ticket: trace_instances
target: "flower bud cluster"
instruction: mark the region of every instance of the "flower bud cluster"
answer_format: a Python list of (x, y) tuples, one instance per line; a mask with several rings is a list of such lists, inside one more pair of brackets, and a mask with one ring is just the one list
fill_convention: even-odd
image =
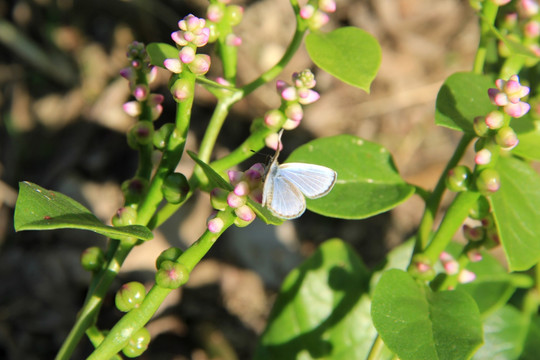
[[(307, 105), (317, 101), (320, 97), (319, 93), (313, 90), (316, 84), (314, 74), (308, 69), (297, 73), (293, 73), (292, 77), (293, 85), (289, 85), (285, 81), (279, 80), (276, 83), (276, 88), (282, 99), (282, 105), (280, 109), (272, 110), (266, 113), (264, 117), (264, 121), (265, 125), (272, 129), (281, 126), (286, 130), (291, 130), (298, 127), (303, 117), (303, 105)], [(278, 138), (277, 134), (271, 134), (265, 140), (267, 146), (275, 150), (281, 145)]]
[(130, 66), (121, 70), (120, 75), (128, 80), (131, 92), (135, 100), (127, 102), (123, 105), (124, 111), (129, 115), (135, 117), (139, 117), (144, 120), (150, 121), (158, 119), (163, 110), (162, 103), (164, 99), (163, 95), (150, 93), (149, 85), (156, 77), (157, 71), (156, 67), (150, 65), (150, 61), (147, 53), (144, 44), (136, 41), (128, 46), (127, 57), (130, 63)]
[(173, 32), (171, 35), (172, 40), (176, 43), (180, 50), (177, 58), (169, 58), (164, 61), (164, 66), (170, 71), (177, 74), (184, 70), (184, 64), (193, 73), (197, 75), (203, 75), (207, 73), (209, 69), (211, 61), (209, 56), (205, 54), (197, 54), (197, 48), (204, 46), (208, 43), (210, 35), (210, 30), (206, 25), (206, 20), (190, 14), (178, 22), (178, 26), (180, 30)]
[(332, 13), (336, 11), (336, 4), (335, 0), (310, 0), (307, 4), (301, 7), (299, 14), (302, 19), (306, 20), (308, 25), (310, 29), (315, 30), (319, 29), (327, 23), (328, 23), (329, 19), (328, 13)]
[(504, 112), (510, 116), (516, 118), (522, 117), (524, 115), (530, 110), (530, 106), (528, 103), (520, 101), (520, 99), (528, 95), (530, 89), (526, 86), (520, 85), (519, 78), (517, 75), (512, 75), (508, 81), (501, 79), (497, 79), (495, 83), (496, 88), (491, 88), (487, 91), (491, 101), (494, 105), (502, 107)]
[(265, 170), (263, 164), (257, 163), (244, 172), (229, 170), (228, 175), (229, 179), (234, 188), (233, 190), (229, 192), (220, 188), (215, 188), (211, 193), (211, 202), (213, 207), (217, 210), (208, 220), (207, 227), (210, 232), (217, 233), (223, 230), (224, 222), (220, 215), (222, 211), (228, 208), (233, 209), (236, 216), (234, 222), (239, 227), (247, 226), (255, 219), (256, 215), (251, 208), (247, 205), (248, 197), (260, 203), (262, 200), (262, 180)]
[[(538, 39), (540, 35), (540, 17), (539, 12), (540, 8), (538, 0), (516, 0), (511, 6), (505, 7), (503, 11), (509, 11), (501, 17), (501, 21), (498, 27), (506, 33), (507, 38), (517, 43), (521, 43), (535, 54), (540, 57), (540, 47), (538, 43)], [(507, 42), (499, 41), (499, 54), (504, 57), (510, 57), (514, 52), (509, 48)], [(537, 59), (525, 59), (525, 66), (532, 66), (536, 64)], [(510, 1), (508, 0), (491, 0), (500, 6)]]
[(208, 26), (210, 30), (210, 35), (209, 42), (215, 42), (220, 37), (224, 38), (226, 44), (230, 46), (240, 46), (242, 43), (242, 38), (232, 33), (231, 28), (237, 25), (242, 21), (244, 9), (240, 6), (236, 5), (229, 5), (230, 0), (219, 0), (211, 4), (210, 4), (207, 10)]
[(491, 249), (501, 244), (500, 241), (493, 217), (492, 213), (488, 213), (480, 222), (478, 226), (463, 225), (462, 229), (464, 237), (471, 243), (475, 244), (474, 248), (475, 252), (468, 254), (471, 261), (475, 258), (478, 262), (481, 258), (481, 254), (478, 254), (478, 250), (482, 248)]

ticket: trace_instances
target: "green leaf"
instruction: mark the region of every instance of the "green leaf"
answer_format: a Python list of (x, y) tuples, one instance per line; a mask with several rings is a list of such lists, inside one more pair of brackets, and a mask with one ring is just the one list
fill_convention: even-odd
[(150, 43), (146, 46), (146, 50), (150, 57), (150, 61), (152, 65), (158, 66), (164, 68), (164, 60), (170, 58), (177, 59), (179, 55), (179, 50), (175, 47), (169, 44), (165, 43), (157, 43), (153, 42), (155, 43)]
[(494, 87), (494, 83), (489, 77), (469, 72), (459, 72), (453, 74), (446, 79), (438, 93), (436, 103), (435, 121), (437, 125), (474, 134), (473, 123), (475, 117), (484, 115), (497, 108), (490, 101), (487, 92), (489, 88)]
[(538, 356), (540, 352), (540, 316), (535, 314), (531, 317), (523, 352), (521, 355), (520, 360), (537, 360)]
[(360, 259), (350, 247), (337, 238), (324, 242), (311, 257), (287, 276), (272, 310), (267, 327), (261, 338), (255, 356), (255, 360), (272, 359), (288, 360), (299, 359), (331, 359), (336, 360), (365, 359), (376, 336), (369, 314), (370, 305), (367, 290), (367, 284), (369, 280), (369, 273)]
[(499, 190), (489, 197), (499, 235), (510, 269), (514, 271), (527, 270), (540, 261), (540, 227), (540, 191), (540, 176), (530, 165), (516, 158), (500, 156), (496, 168), (500, 175), (501, 186)]
[(111, 238), (135, 237), (142, 240), (149, 240), (153, 238), (152, 232), (144, 226), (138, 225), (133, 225), (118, 227), (108, 226), (104, 224), (84, 206), (67, 196), (57, 192), (45, 189), (35, 184), (28, 182), (20, 182), (19, 195), (16, 204), (14, 220), (15, 231), (30, 230), (44, 230), (68, 228), (80, 229), (93, 231)]
[[(188, 155), (200, 166), (205, 174), (208, 178), (210, 182), (212, 187), (219, 187), (224, 189), (228, 191), (232, 191), (233, 189), (232, 185), (229, 183), (220, 175), (209, 165), (205, 163), (197, 157), (197, 155), (190, 151), (187, 151)], [(267, 209), (260, 204), (256, 202), (250, 198), (248, 198), (248, 205), (257, 215), (263, 221), (268, 224), (275, 225), (279, 225), (283, 223), (283, 220), (275, 216)]]
[(473, 299), (467, 294), (459, 290), (438, 292), (434, 293), (427, 287), (418, 285), (408, 273), (395, 269), (383, 274), (374, 292), (371, 311), (373, 322), (379, 334), (388, 348), (396, 353), (399, 358), (403, 360), (434, 359), (446, 359), (451, 360), (468, 359), (482, 343), (482, 326), (478, 309)]
[(375, 77), (381, 62), (381, 51), (380, 46), (375, 38), (365, 31), (355, 27), (343, 27), (328, 33), (310, 33), (306, 38), (306, 48), (311, 58), (316, 65), (340, 80), (346, 83), (364, 90), (369, 93), (371, 83)]
[(512, 151), (513, 154), (532, 160), (540, 161), (540, 120), (534, 120), (529, 113), (521, 118), (512, 119), (510, 125), (518, 135), (519, 143)]
[(333, 169), (338, 173), (335, 186), (329, 194), (319, 199), (313, 200), (307, 199), (307, 206), (309, 210), (326, 216), (347, 219), (360, 219), (369, 217), (389, 210), (403, 202), (414, 193), (414, 187), (406, 183), (400, 176), (391, 155), (387, 149), (375, 143), (370, 142), (351, 135), (341, 135), (332, 137), (316, 139), (296, 149), (285, 162), (302, 162), (323, 165)]
[(463, 284), (459, 284), (456, 288), (465, 291), (474, 298), (481, 314), (492, 312), (505, 305), (507, 301), (515, 291), (516, 287), (513, 282), (512, 277), (500, 263), (500, 262), (487, 252), (482, 251), (482, 260), (477, 262), (470, 262), (466, 268), (476, 274), (475, 281)]
[[(506, 306), (501, 308), (489, 316), (484, 321), (484, 328), (485, 344), (477, 351), (472, 360), (512, 360), (520, 358), (527, 332), (527, 327), (528, 323), (523, 314), (511, 306)], [(538, 353), (535, 354), (537, 359)]]
[(530, 59), (534, 59), (538, 60), (539, 58), (532, 50), (510, 36), (505, 36), (495, 27), (491, 21), (486, 21), (484, 17), (480, 14), (483, 21), (483, 25), (487, 25), (490, 29), (493, 34), (509, 49), (512, 55), (520, 55)]

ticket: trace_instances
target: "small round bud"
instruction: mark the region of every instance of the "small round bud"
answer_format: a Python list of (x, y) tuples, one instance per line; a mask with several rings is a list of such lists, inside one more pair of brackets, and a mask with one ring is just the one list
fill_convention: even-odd
[(479, 196), (476, 202), (472, 204), (472, 205), (469, 212), (469, 217), (476, 220), (480, 220), (486, 217), (489, 213), (490, 209), (490, 205), (487, 199), (483, 196)]
[(192, 47), (186, 46), (180, 50), (179, 54), (179, 58), (182, 63), (187, 64), (188, 64), (194, 61), (196, 55), (196, 51)]
[(144, 299), (146, 295), (146, 290), (143, 284), (139, 282), (130, 282), (123, 285), (117, 292), (115, 298), (115, 304), (118, 310), (123, 312), (127, 312), (131, 310), (140, 306)]
[(135, 179), (130, 179), (123, 182), (121, 187), (123, 194), (125, 198), (126, 204), (132, 204), (137, 203), (146, 189), (147, 185), (147, 180), (140, 178), (133, 178)]
[(490, 163), (492, 155), (490, 151), (486, 148), (485, 148), (478, 151), (475, 156), (475, 163), (478, 165), (486, 165)]
[(458, 282), (462, 284), (469, 283), (475, 280), (476, 278), (476, 274), (466, 269), (464, 269), (460, 271), (458, 277)]
[(168, 143), (169, 139), (175, 128), (175, 124), (171, 123), (167, 123), (163, 125), (158, 130), (154, 132), (153, 140), (153, 144), (156, 148), (160, 150), (164, 150)]
[(122, 350), (122, 352), (126, 357), (133, 358), (137, 357), (143, 354), (146, 349), (147, 349), (150, 342), (151, 337), (149, 331), (143, 327), (133, 334), (130, 339), (128, 343)]
[(172, 204), (178, 204), (185, 200), (187, 195), (190, 191), (190, 187), (189, 183), (187, 179), (183, 174), (179, 173), (172, 173), (165, 177), (161, 190), (166, 201)]
[(468, 257), (471, 262), (478, 262), (482, 260), (483, 258), (482, 254), (477, 250), (472, 250), (467, 253), (467, 255)]
[(113, 217), (111, 221), (114, 226), (124, 226), (131, 225), (135, 224), (137, 216), (137, 213), (135, 209), (131, 207), (123, 207), (119, 209), (118, 209), (116, 213)]
[(459, 265), (457, 261), (448, 253), (446, 252), (442, 252), (439, 257), (445, 271), (448, 275), (454, 275), (458, 273), (459, 269)]
[(185, 265), (183, 264), (167, 260), (162, 262), (160, 267), (156, 274), (155, 281), (156, 279), (156, 284), (162, 287), (171, 289), (175, 289), (181, 286), (187, 282), (189, 278), (189, 271)]
[(246, 196), (248, 195), (250, 191), (250, 187), (247, 181), (243, 180), (236, 185), (233, 191), (237, 196)]
[(221, 188), (214, 188), (210, 193), (210, 200), (213, 208), (217, 210), (225, 210), (228, 205), (227, 201), (227, 197), (229, 193), (229, 192)]
[(232, 208), (237, 208), (246, 204), (247, 198), (246, 200), (246, 196), (240, 196), (236, 195), (233, 190), (233, 192), (228, 193), (227, 200), (227, 204)]
[(412, 260), (413, 268), (413, 276), (419, 279), (426, 280), (432, 280), (436, 274), (431, 263), (429, 259), (428, 259), (423, 255), (415, 255)]
[(496, 134), (495, 139), (496, 143), (504, 149), (508, 150), (514, 148), (519, 142), (517, 135), (511, 127), (506, 126), (499, 129)]
[(148, 121), (139, 121), (130, 129), (127, 137), (128, 139), (128, 143), (133, 149), (137, 149), (140, 146), (148, 145), (152, 142), (153, 138), (154, 128), (152, 122)]
[(209, 56), (205, 54), (197, 54), (193, 60), (192, 62), (188, 63), (188, 67), (193, 74), (198, 75), (202, 75), (206, 74), (209, 70), (211, 64), (211, 60)]
[(81, 265), (85, 270), (94, 272), (99, 270), (102, 268), (105, 261), (105, 257), (102, 249), (98, 247), (89, 247), (82, 252), (81, 257)]
[(182, 72), (182, 64), (180, 60), (175, 58), (168, 58), (170, 59), (166, 59), (162, 62), (165, 68), (173, 73), (178, 74)]
[(227, 173), (229, 180), (230, 183), (234, 186), (238, 184), (243, 178), (243, 173), (239, 171), (232, 170), (228, 170)]
[(499, 235), (495, 226), (492, 227), (487, 229), (486, 234), (486, 238), (483, 244), (488, 250), (499, 246), (500, 244), (500, 240)]
[(226, 7), (226, 20), (231, 26), (235, 26), (239, 24), (242, 21), (244, 9), (240, 6), (236, 5), (231, 5)]
[(457, 192), (466, 191), (470, 184), (472, 174), (470, 169), (464, 165), (460, 165), (455, 167), (448, 172), (446, 179), (446, 184), (447, 188), (451, 191)]
[(207, 9), (207, 17), (210, 21), (214, 22), (218, 22), (222, 19), (224, 15), (224, 11), (222, 7), (218, 4), (210, 4)]
[(187, 80), (182, 78), (176, 80), (173, 84), (170, 89), (171, 93), (176, 101), (180, 102), (184, 100), (193, 96), (193, 87), (191, 83)]
[(480, 226), (476, 227), (472, 227), (466, 224), (464, 225), (463, 226), (463, 233), (466, 239), (473, 242), (479, 241), (483, 239), (485, 234), (485, 232), (484, 228)]
[(484, 136), (488, 134), (489, 129), (483, 116), (479, 116), (474, 118), (473, 127), (475, 132), (477, 136)]
[(252, 209), (248, 206), (246, 204), (235, 209), (235, 213), (237, 217), (246, 222), (252, 222), (255, 218), (256, 216)]
[(212, 217), (214, 218), (210, 218), (207, 222), (207, 230), (213, 233), (218, 233), (222, 231), (224, 226), (224, 223), (222, 219), (218, 217)]
[(499, 174), (495, 169), (488, 168), (481, 171), (476, 180), (476, 185), (478, 190), (482, 195), (487, 196), (492, 194), (496, 192), (500, 187), (500, 178)]
[(123, 110), (129, 115), (133, 117), (138, 117), (141, 113), (141, 104), (137, 101), (130, 101), (123, 104)]
[(491, 111), (485, 118), (485, 123), (488, 128), (494, 130), (498, 129), (502, 127), (504, 123), (504, 114), (499, 111)]
[(166, 250), (165, 250), (160, 254), (156, 260), (156, 268), (159, 269), (164, 261), (171, 261), (176, 262), (177, 259), (182, 255), (183, 251), (179, 248), (175, 247), (172, 247)]
[(281, 124), (283, 123), (285, 119), (285, 115), (279, 110), (275, 109), (275, 110), (268, 111), (264, 116), (264, 122), (268, 127), (272, 128), (276, 128)]

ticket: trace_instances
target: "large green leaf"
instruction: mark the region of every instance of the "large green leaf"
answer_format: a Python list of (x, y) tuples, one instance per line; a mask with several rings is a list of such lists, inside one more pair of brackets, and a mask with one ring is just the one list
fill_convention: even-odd
[(401, 178), (390, 154), (387, 149), (375, 143), (370, 142), (351, 135), (341, 135), (332, 137), (316, 139), (296, 149), (285, 162), (302, 162), (323, 165), (333, 169), (337, 172), (337, 181), (332, 191), (324, 197), (314, 200), (307, 200), (308, 209), (312, 211), (326, 216), (347, 219), (359, 219), (366, 218), (391, 209), (404, 201), (414, 193), (414, 187), (408, 184)]
[(517, 134), (519, 139), (519, 143), (512, 151), (513, 154), (532, 160), (540, 161), (540, 120), (534, 120), (530, 114), (530, 113), (520, 118), (513, 119), (510, 124)]
[(76, 201), (63, 194), (53, 191), (45, 189), (35, 184), (28, 182), (19, 182), (19, 195), (16, 204), (14, 220), (15, 231), (28, 230), (44, 230), (68, 228), (80, 229), (93, 231), (112, 238), (133, 237), (144, 240), (149, 240), (153, 238), (152, 232), (144, 226), (138, 225), (133, 225), (118, 227), (108, 226), (104, 224), (86, 208)]
[(502, 245), (511, 270), (516, 271), (529, 269), (540, 261), (540, 206), (540, 176), (529, 164), (516, 158), (500, 156), (496, 168), (500, 175), (501, 186), (499, 190), (489, 197)]
[(437, 125), (444, 126), (455, 130), (459, 130), (470, 133), (474, 133), (473, 124), (474, 117), (483, 116), (497, 108), (490, 101), (487, 92), (489, 88), (494, 87), (494, 83), (489, 77), (469, 72), (460, 72), (453, 74), (446, 79), (438, 93), (436, 103), (435, 121)]
[(524, 342), (527, 334), (527, 327), (528, 323), (523, 314), (511, 306), (506, 306), (501, 308), (489, 316), (484, 321), (484, 329), (485, 343), (474, 355), (473, 360), (511, 360), (518, 359), (522, 351)]
[(537, 314), (533, 314), (530, 319), (528, 330), (523, 352), (521, 355), (520, 360), (537, 360), (540, 353), (540, 318)]
[[(200, 166), (205, 174), (208, 178), (212, 187), (218, 187), (230, 191), (234, 190), (233, 189), (232, 185), (229, 183), (220, 175), (209, 165), (205, 163), (197, 157), (197, 155), (190, 151), (187, 151), (188, 155)], [(248, 198), (248, 206), (256, 213), (259, 218), (268, 224), (279, 225), (283, 223), (283, 220), (275, 216), (267, 209), (260, 204)]]
[(306, 47), (309, 54), (314, 63), (321, 68), (342, 81), (353, 86), (357, 87), (369, 92), (371, 83), (375, 77), (381, 62), (381, 51), (380, 46), (375, 38), (365, 31), (355, 27), (342, 27), (329, 33), (310, 33), (306, 38)]
[(369, 273), (360, 259), (348, 245), (337, 239), (332, 239), (322, 244), (311, 257), (287, 276), (272, 310), (267, 327), (260, 340), (255, 356), (255, 360), (272, 359), (288, 360), (301, 359), (330, 359), (337, 360), (364, 359), (369, 352), (376, 335), (370, 319), (369, 310), (370, 306), (367, 288)]
[(433, 360), (446, 359), (451, 360), (468, 359), (482, 343), (482, 326), (478, 309), (473, 299), (467, 293), (457, 290), (451, 291), (433, 292), (427, 287), (419, 285), (409, 274), (400, 270), (395, 269), (387, 271), (383, 274), (374, 292), (371, 311), (373, 322), (379, 334), (388, 348), (396, 353), (401, 360), (409, 360), (428, 359)]
[(152, 65), (158, 66), (164, 68), (164, 60), (169, 58), (173, 59), (177, 59), (179, 55), (179, 50), (175, 47), (169, 44), (165, 43), (154, 43), (147, 44), (146, 50), (150, 57), (150, 61)]

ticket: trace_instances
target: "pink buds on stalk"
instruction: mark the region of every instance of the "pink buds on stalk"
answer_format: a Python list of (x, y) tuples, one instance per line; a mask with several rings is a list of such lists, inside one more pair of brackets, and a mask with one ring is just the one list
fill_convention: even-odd
[(529, 88), (520, 84), (518, 75), (512, 75), (507, 82), (502, 79), (498, 79), (495, 83), (497, 88), (491, 88), (487, 91), (491, 101), (494, 105), (503, 107), (504, 112), (513, 117), (518, 118), (524, 115), (529, 111), (530, 107), (529, 103), (521, 102), (520, 99), (528, 95), (530, 90)]

